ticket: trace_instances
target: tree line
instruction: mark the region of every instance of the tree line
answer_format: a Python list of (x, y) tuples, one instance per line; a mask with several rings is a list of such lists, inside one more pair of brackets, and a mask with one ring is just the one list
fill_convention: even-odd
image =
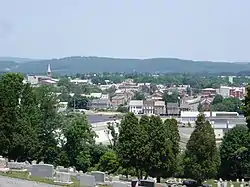
[(43, 161), (48, 164), (61, 165), (66, 167), (73, 166), (78, 170), (86, 171), (99, 170), (109, 173), (117, 173), (136, 176), (139, 178), (156, 177), (158, 182), (161, 178), (174, 177), (192, 178), (201, 183), (205, 180), (220, 177), (227, 180), (231, 179), (242, 178), (250, 174), (250, 138), (249, 134), (250, 122), (250, 91), (249, 87), (242, 109), (246, 118), (247, 126), (237, 126), (226, 133), (220, 146), (216, 145), (215, 133), (210, 123), (206, 119), (202, 113), (197, 118), (195, 128), (190, 137), (185, 147), (182, 147), (183, 141), (180, 136), (177, 121), (174, 119), (167, 119), (164, 121), (158, 116), (143, 116), (139, 119), (132, 113), (127, 113), (122, 119), (120, 124), (112, 123), (109, 124), (106, 132), (110, 142), (108, 146), (101, 144), (95, 142), (96, 135), (84, 114), (66, 113), (62, 113), (58, 112), (58, 96), (53, 93), (53, 88), (48, 86), (32, 87), (28, 84), (23, 83), (24, 75), (12, 73), (8, 73), (0, 76), (0, 154), (10, 160), (23, 161)]

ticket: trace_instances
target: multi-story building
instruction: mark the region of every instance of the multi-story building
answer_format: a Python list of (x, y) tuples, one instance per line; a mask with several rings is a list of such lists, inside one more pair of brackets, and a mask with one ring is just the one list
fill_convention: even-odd
[(220, 95), (222, 95), (224, 98), (233, 97), (241, 99), (244, 97), (245, 93), (245, 87), (232, 87), (224, 86), (220, 86), (220, 88), (219, 88), (217, 93)]
[(216, 94), (216, 89), (210, 88), (206, 88), (202, 90), (202, 97), (212, 97), (216, 95), (217, 93)]
[(165, 101), (155, 101), (154, 106), (154, 114), (157, 115), (166, 115), (166, 108)]
[(154, 104), (155, 104), (154, 100), (144, 100), (143, 103), (143, 113), (147, 115), (151, 115), (154, 114)]
[(129, 103), (129, 112), (131, 112), (135, 114), (143, 114), (143, 100), (131, 100)]

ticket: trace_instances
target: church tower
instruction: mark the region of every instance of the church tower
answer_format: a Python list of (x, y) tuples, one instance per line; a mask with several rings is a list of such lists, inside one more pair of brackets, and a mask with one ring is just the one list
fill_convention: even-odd
[(48, 64), (47, 75), (49, 77), (53, 76), (52, 75), (50, 64)]

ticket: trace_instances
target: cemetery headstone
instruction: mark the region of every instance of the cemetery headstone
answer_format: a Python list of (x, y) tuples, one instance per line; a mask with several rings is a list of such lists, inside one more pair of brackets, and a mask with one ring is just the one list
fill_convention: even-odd
[(33, 165), (32, 168), (31, 175), (34, 176), (44, 178), (53, 178), (54, 168), (53, 170), (53, 165), (47, 164), (35, 164), (37, 165)]
[(236, 182), (239, 183), (239, 179), (236, 179)]
[(93, 171), (92, 170), (91, 175), (94, 176), (96, 183), (104, 183), (105, 181), (105, 173), (103, 172), (97, 171)]
[(244, 187), (244, 183), (243, 185), (241, 182), (240, 187)]
[(56, 172), (55, 181), (56, 182), (65, 184), (69, 184), (73, 183), (71, 180), (71, 175), (69, 173), (63, 172)]
[(0, 157), (0, 168), (6, 168), (7, 164), (6, 163), (6, 159), (1, 156)]
[(94, 187), (96, 184), (95, 177), (91, 175), (81, 174), (79, 175), (80, 179), (80, 187)]
[[(151, 180), (140, 180), (140, 186), (149, 187), (155, 187), (155, 182)], [(138, 180), (132, 180), (131, 183), (131, 187), (135, 187)]]
[(223, 187), (227, 187), (227, 181), (224, 181), (223, 183)]

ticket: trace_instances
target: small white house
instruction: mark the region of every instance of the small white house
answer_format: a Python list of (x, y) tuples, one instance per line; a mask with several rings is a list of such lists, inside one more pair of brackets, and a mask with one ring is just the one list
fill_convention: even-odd
[(143, 100), (131, 100), (129, 103), (129, 112), (131, 112), (135, 114), (143, 114)]

